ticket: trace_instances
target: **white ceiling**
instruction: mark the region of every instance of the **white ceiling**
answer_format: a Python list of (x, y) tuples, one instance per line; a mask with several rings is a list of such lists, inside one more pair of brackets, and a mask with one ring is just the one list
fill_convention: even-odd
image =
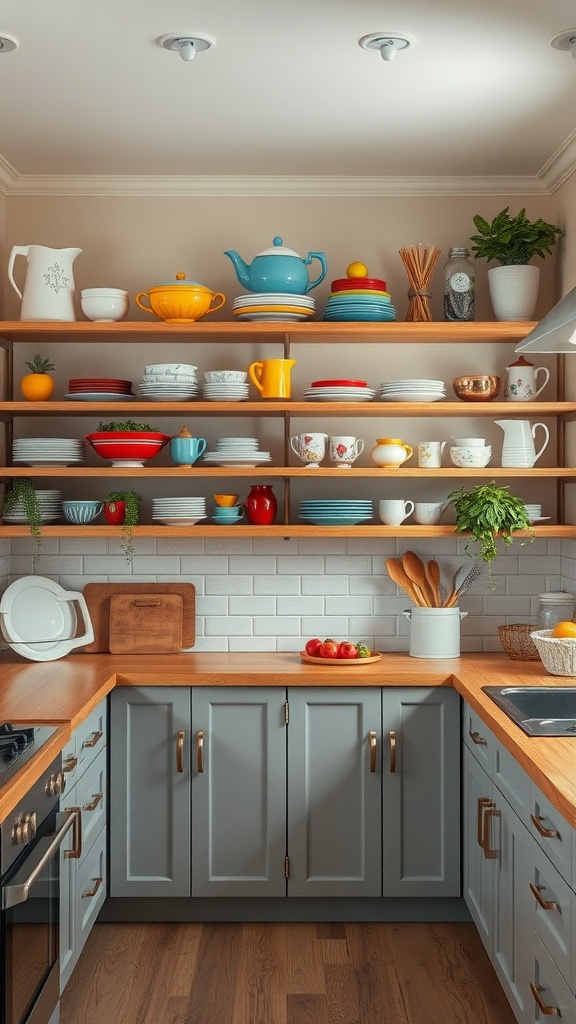
[[(289, 0), (10, 0), (1, 0), (0, 34), (15, 36), (20, 45), (13, 53), (0, 53), (0, 153), (5, 191), (17, 190), (38, 177), (56, 176), (68, 181), (85, 176), (189, 176), (428, 178), (432, 177), (533, 179), (545, 191), (547, 167), (558, 160), (564, 174), (576, 137), (576, 60), (550, 46), (551, 37), (576, 26), (575, 0)], [(409, 33), (417, 43), (388, 63), (358, 46), (361, 35), (379, 32)], [(169, 33), (210, 34), (217, 44), (188, 63), (158, 45), (158, 38)]]

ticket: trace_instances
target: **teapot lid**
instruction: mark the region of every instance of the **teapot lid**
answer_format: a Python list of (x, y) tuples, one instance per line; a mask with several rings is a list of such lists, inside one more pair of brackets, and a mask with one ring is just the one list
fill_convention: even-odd
[(508, 368), (520, 366), (521, 367), (532, 367), (535, 365), (527, 361), (523, 355), (520, 355), (518, 359), (507, 367)]
[(294, 257), (301, 259), (298, 253), (291, 249), (283, 245), (283, 239), (277, 235), (273, 240), (273, 245), (269, 248), (264, 250), (257, 254), (257, 256), (277, 256), (277, 255)]

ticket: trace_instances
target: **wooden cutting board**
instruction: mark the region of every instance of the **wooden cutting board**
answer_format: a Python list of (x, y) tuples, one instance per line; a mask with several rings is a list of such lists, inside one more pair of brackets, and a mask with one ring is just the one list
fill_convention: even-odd
[(182, 600), (182, 644), (184, 648), (193, 647), (195, 640), (195, 589), (192, 583), (89, 583), (84, 587), (83, 592), (93, 625), (95, 638), (93, 642), (77, 650), (86, 653), (109, 652), (110, 614), (110, 598), (115, 595), (130, 595), (134, 596), (167, 594), (180, 596)]
[(170, 654), (179, 653), (182, 648), (182, 621), (183, 603), (181, 595), (144, 593), (140, 595), (116, 594), (110, 597), (109, 651), (114, 654)]

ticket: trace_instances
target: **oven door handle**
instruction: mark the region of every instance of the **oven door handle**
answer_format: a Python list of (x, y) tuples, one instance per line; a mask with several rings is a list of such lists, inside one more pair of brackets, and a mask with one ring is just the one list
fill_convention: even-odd
[[(58, 850), (67, 834), (74, 825), (77, 817), (77, 812), (66, 813), (66, 820), (57, 833), (49, 839), (39, 841), (34, 855), (39, 858), (25, 882), (4, 886), (2, 904), (5, 910), (22, 903), (28, 899), (31, 888), (49, 862)], [(57, 816), (61, 819), (61, 813)]]

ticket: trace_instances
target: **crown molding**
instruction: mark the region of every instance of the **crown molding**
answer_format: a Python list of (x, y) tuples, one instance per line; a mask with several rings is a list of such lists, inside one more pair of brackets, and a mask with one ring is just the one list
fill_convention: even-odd
[(6, 195), (10, 194), (18, 177), (16, 170), (0, 155), (0, 193)]
[(576, 129), (549, 159), (539, 173), (539, 178), (544, 184), (548, 193), (553, 194), (576, 170)]

